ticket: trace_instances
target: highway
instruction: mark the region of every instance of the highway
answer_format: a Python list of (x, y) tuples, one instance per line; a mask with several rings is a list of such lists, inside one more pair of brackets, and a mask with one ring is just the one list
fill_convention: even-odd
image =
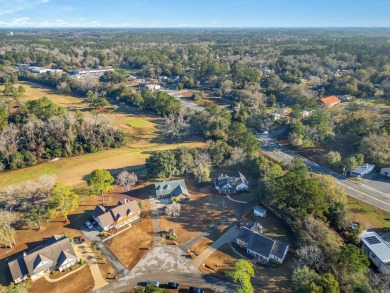
[(339, 187), (341, 187), (350, 196), (365, 202), (385, 211), (390, 212), (390, 195), (377, 190), (362, 184), (352, 182), (347, 180), (345, 176), (338, 174), (333, 171), (314, 162), (298, 154), (282, 145), (277, 143), (274, 139), (274, 137), (280, 134), (280, 130), (279, 132), (274, 132), (267, 135), (261, 135), (257, 136), (260, 142), (262, 151), (269, 156), (280, 162), (289, 163), (294, 158), (300, 157), (307, 167), (313, 172), (320, 174), (328, 175), (334, 178)]
[[(338, 186), (342, 188), (346, 193), (352, 197), (362, 201), (387, 212), (390, 212), (390, 194), (388, 194), (372, 188), (366, 185), (349, 181), (345, 176), (338, 174), (333, 171), (314, 162), (298, 154), (282, 145), (277, 143), (274, 138), (284, 132), (284, 129), (280, 129), (265, 135), (258, 135), (257, 137), (260, 143), (261, 148), (264, 153), (276, 160), (280, 162), (287, 163), (291, 162), (292, 159), (297, 157), (301, 158), (307, 167), (313, 172), (320, 174), (328, 175), (334, 178)], [(178, 98), (182, 102), (183, 106), (192, 108), (201, 111), (205, 108), (194, 104), (189, 106), (189, 102), (183, 101), (182, 99)]]

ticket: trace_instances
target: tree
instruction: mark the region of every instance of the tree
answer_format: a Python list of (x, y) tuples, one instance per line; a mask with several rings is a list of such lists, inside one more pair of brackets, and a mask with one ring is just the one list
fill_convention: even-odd
[(76, 210), (78, 206), (78, 202), (79, 196), (75, 193), (73, 191), (71, 187), (59, 182), (60, 183), (56, 183), (52, 191), (50, 198), (49, 208), (53, 214), (60, 212), (66, 221), (68, 221), (68, 215)]
[(355, 273), (365, 273), (369, 267), (370, 263), (368, 258), (361, 249), (352, 244), (347, 244), (342, 246), (340, 251), (337, 257), (338, 270), (342, 273), (348, 274)]
[(360, 146), (360, 150), (368, 160), (374, 164), (381, 166), (384, 166), (390, 164), (390, 133), (382, 132), (384, 133), (372, 133), (362, 139)]
[(246, 153), (244, 149), (239, 147), (235, 147), (231, 150), (230, 154), (230, 158), (228, 162), (229, 164), (230, 165), (235, 165), (244, 163), (247, 157)]
[(166, 215), (170, 216), (174, 216), (175, 217), (179, 216), (181, 211), (181, 207), (180, 203), (174, 202), (172, 202), (172, 203), (166, 206), (165, 211)]
[(254, 267), (253, 263), (247, 260), (243, 259), (240, 259), (235, 262), (234, 270), (226, 272), (227, 276), (228, 276), (232, 278), (234, 282), (239, 284), (239, 286), (236, 290), (236, 292), (245, 293), (250, 293), (254, 292), (253, 285), (252, 287), (251, 281), (251, 277), (254, 277)]
[(355, 157), (353, 156), (346, 158), (343, 162), (345, 166), (345, 170), (347, 171), (351, 171), (355, 169), (358, 165), (358, 163)]
[(90, 89), (87, 93), (85, 101), (89, 104), (89, 106), (94, 108), (95, 109), (103, 108), (111, 104), (105, 99), (106, 98), (100, 97), (96, 94), (94, 94)]
[(336, 293), (340, 292), (339, 286), (338, 282), (332, 274), (326, 273), (321, 276), (314, 271), (305, 266), (302, 267), (299, 267), (294, 270), (292, 276), (292, 281), (294, 292), (301, 293)]
[(334, 167), (337, 167), (341, 162), (341, 156), (339, 152), (335, 151), (331, 151), (326, 154), (326, 160), (328, 164)]
[(126, 169), (119, 174), (117, 176), (116, 181), (119, 186), (123, 186), (127, 192), (128, 191), (129, 191), (133, 185), (134, 186), (137, 183), (138, 179), (137, 175), (133, 172), (128, 172)]
[(166, 135), (167, 135), (173, 139), (180, 139), (188, 134), (190, 126), (190, 124), (185, 120), (182, 112), (181, 111), (178, 115), (170, 114), (166, 117), (165, 118), (165, 131)]
[(195, 178), (198, 182), (207, 182), (211, 171), (211, 162), (210, 158), (208, 154), (204, 152), (199, 152), (195, 158), (194, 163), (193, 173)]
[(12, 282), (8, 287), (2, 287), (2, 293), (28, 293), (28, 289), (29, 285), (28, 281), (27, 281), (20, 283), (16, 284)]
[(159, 151), (151, 155), (146, 161), (146, 167), (149, 178), (167, 178), (173, 175), (176, 175), (178, 171), (176, 167), (176, 160), (173, 151), (168, 150), (166, 151)]
[(48, 219), (49, 217), (48, 209), (46, 207), (42, 206), (33, 206), (29, 211), (29, 217), (33, 223), (37, 225), (38, 229), (38, 231), (41, 227), (42, 222)]
[(16, 244), (15, 239), (15, 231), (13, 227), (12, 226), (17, 219), (18, 217), (16, 214), (9, 210), (4, 209), (0, 209), (0, 245), (11, 248), (13, 244)]
[(110, 173), (108, 170), (102, 169), (98, 169), (96, 170), (95, 170), (91, 173), (91, 177), (88, 181), (88, 186), (92, 187), (93, 192), (102, 194), (101, 195), (102, 199), (103, 206), (104, 204), (104, 194), (108, 192), (112, 187), (113, 186), (111, 186), (115, 179), (114, 178)]

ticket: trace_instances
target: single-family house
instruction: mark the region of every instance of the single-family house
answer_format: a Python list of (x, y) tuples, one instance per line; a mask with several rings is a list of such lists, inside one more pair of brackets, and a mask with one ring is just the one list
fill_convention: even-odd
[(363, 251), (377, 268), (381, 272), (385, 274), (390, 274), (390, 248), (389, 244), (384, 241), (376, 232), (370, 231), (363, 231), (359, 236), (362, 242), (362, 246), (361, 247)]
[(390, 177), (390, 166), (386, 166), (386, 167), (381, 168), (380, 174), (384, 176)]
[(189, 193), (186, 186), (185, 182), (182, 178), (178, 180), (164, 181), (159, 183), (155, 183), (154, 187), (155, 189), (155, 195), (157, 199), (167, 198), (171, 198), (173, 197), (179, 199), (188, 199), (189, 197)]
[(43, 245), (24, 253), (12, 261), (8, 262), (8, 266), (14, 283), (18, 283), (23, 281), (30, 277), (33, 280), (55, 269), (62, 271), (77, 263), (78, 259), (69, 239), (63, 235), (54, 235), (46, 241)]
[(267, 212), (266, 208), (265, 208), (261, 206), (257, 206), (254, 208), (254, 212), (255, 216), (264, 217), (266, 217), (267, 213)]
[(350, 172), (350, 176), (352, 177), (361, 178), (368, 174), (369, 174), (374, 171), (375, 167), (375, 165), (369, 164), (365, 164), (363, 165), (357, 166), (355, 169)]
[(214, 183), (215, 187), (219, 194), (234, 194), (240, 191), (246, 191), (249, 189), (249, 185), (247, 180), (241, 172), (237, 171), (230, 175), (230, 176), (222, 174), (218, 177), (214, 179)]
[(103, 230), (106, 231), (113, 228), (118, 229), (126, 225), (129, 225), (140, 218), (140, 208), (138, 204), (135, 200), (129, 201), (125, 198), (123, 202), (119, 201), (116, 206), (107, 209), (101, 205), (97, 205), (95, 209), (92, 213), (92, 216), (94, 219)]
[(256, 261), (260, 263), (268, 263), (270, 259), (280, 263), (282, 263), (288, 251), (289, 245), (283, 243), (257, 232), (245, 227), (241, 228), (236, 240), (238, 245), (246, 249), (247, 253), (255, 258)]
[(340, 99), (338, 97), (333, 95), (334, 96), (331, 96), (323, 98), (320, 100), (322, 104), (329, 108), (341, 103)]

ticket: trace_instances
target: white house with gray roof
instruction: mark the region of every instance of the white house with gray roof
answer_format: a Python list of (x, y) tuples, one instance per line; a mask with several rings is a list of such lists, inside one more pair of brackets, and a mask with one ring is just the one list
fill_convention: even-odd
[(363, 231), (359, 236), (362, 242), (362, 249), (363, 251), (377, 268), (381, 272), (385, 274), (390, 274), (390, 248), (389, 243), (385, 242), (376, 232), (370, 231)]
[(21, 255), (8, 263), (12, 278), (15, 284), (23, 281), (30, 277), (33, 280), (55, 269), (62, 271), (77, 263), (78, 259), (69, 239), (63, 235), (55, 235), (50, 238), (42, 245), (32, 250), (25, 252)]
[(218, 192), (220, 194), (234, 194), (241, 191), (245, 191), (249, 189), (248, 181), (245, 177), (241, 172), (237, 171), (230, 175), (226, 175), (222, 174), (216, 178), (215, 178), (214, 182), (215, 188)]
[(279, 262), (277, 263), (282, 263), (288, 251), (289, 245), (280, 242), (246, 227), (242, 227), (237, 237), (237, 244), (246, 249), (248, 254), (255, 257), (256, 262), (263, 263), (268, 263), (270, 259)]

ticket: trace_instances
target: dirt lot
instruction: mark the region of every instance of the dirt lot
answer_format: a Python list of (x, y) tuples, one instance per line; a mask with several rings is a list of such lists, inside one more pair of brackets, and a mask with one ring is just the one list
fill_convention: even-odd
[[(291, 285), (289, 280), (290, 278), (291, 270), (288, 265), (291, 261), (290, 256), (287, 256), (283, 264), (277, 268), (272, 268), (255, 265), (255, 276), (252, 280), (252, 283), (255, 289), (255, 292), (291, 292)], [(235, 254), (230, 248), (229, 244), (225, 244), (220, 249), (215, 252), (205, 261), (206, 267), (200, 267), (201, 272), (205, 274), (214, 275), (222, 278), (226, 278), (225, 273), (227, 271), (233, 269), (235, 261), (239, 258)]]
[[(219, 195), (214, 192), (211, 183), (204, 187), (198, 187), (190, 180), (186, 179), (186, 184), (190, 194), (190, 200), (182, 203), (180, 216), (176, 217), (170, 217), (164, 216), (164, 210), (160, 212), (161, 217), (160, 221), (161, 231), (168, 231), (172, 228), (177, 235), (177, 241), (182, 244), (188, 241), (200, 233), (205, 231), (213, 222), (218, 220), (222, 217), (240, 208), (242, 204), (231, 201), (224, 196)], [(213, 237), (217, 237), (220, 233), (213, 233)], [(249, 194), (243, 194), (246, 198)]]
[(31, 286), (28, 291), (31, 293), (37, 293), (48, 292), (53, 293), (72, 292), (83, 293), (87, 292), (91, 292), (94, 284), (93, 278), (89, 268), (86, 267), (80, 271), (69, 276), (62, 280), (55, 282), (48, 282), (43, 277), (31, 283)]
[(150, 205), (149, 200), (143, 200), (143, 207), (142, 211), (146, 213), (146, 216), (143, 221), (135, 225), (131, 228), (115, 237), (114, 237), (112, 242), (109, 246), (111, 250), (117, 257), (127, 268), (133, 268), (139, 261), (144, 255), (147, 251), (153, 240), (153, 231), (152, 220), (150, 216)]

